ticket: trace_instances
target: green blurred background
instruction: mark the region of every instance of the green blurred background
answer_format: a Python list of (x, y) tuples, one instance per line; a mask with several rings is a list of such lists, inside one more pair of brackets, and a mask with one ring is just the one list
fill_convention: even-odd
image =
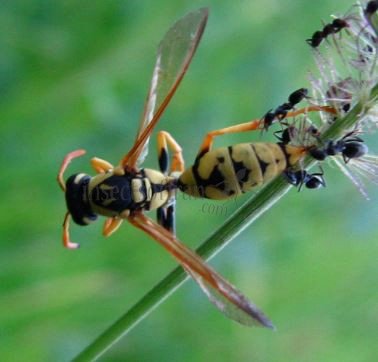
[[(0, 295), (0, 360), (5, 361), (67, 361), (78, 353), (175, 266), (175, 262), (155, 243), (127, 224), (107, 241), (101, 235), (102, 222), (86, 228), (72, 227), (72, 238), (83, 245), (79, 251), (64, 250), (61, 244), (61, 225), (65, 211), (64, 198), (54, 178), (65, 153), (78, 148), (88, 149), (88, 156), (74, 162), (68, 173), (90, 172), (89, 157), (98, 156), (116, 163), (132, 144), (149, 83), (158, 43), (171, 24), (192, 9), (208, 5), (211, 10), (208, 27), (189, 72), (158, 128), (170, 131), (184, 148), (187, 163), (191, 162), (206, 131), (261, 117), (266, 111), (285, 101), (291, 91), (307, 85), (306, 72), (315, 66), (306, 39), (333, 13), (343, 14), (351, 5), (350, 1), (256, 0), (218, 1), (214, 0), (174, 1), (98, 1), (2, 0), (0, 6), (0, 156), (2, 161), (0, 219), (1, 230), (0, 259), (1, 276)], [(225, 249), (210, 263), (256, 302), (272, 319), (279, 331), (248, 329), (226, 319), (208, 302), (193, 282), (186, 284), (103, 357), (103, 361), (375, 361), (378, 357), (376, 344), (378, 315), (377, 300), (377, 190), (370, 187), (371, 202), (367, 202), (338, 170), (326, 167), (328, 188), (317, 191), (291, 192)], [(251, 195), (225, 205), (221, 212), (211, 212), (212, 203), (178, 198), (178, 237), (194, 248)], [(259, 135), (239, 135), (217, 140), (218, 146), (259, 139)], [(155, 145), (153, 139), (146, 166), (157, 167)], [(371, 136), (369, 145), (373, 150), (377, 143)]]

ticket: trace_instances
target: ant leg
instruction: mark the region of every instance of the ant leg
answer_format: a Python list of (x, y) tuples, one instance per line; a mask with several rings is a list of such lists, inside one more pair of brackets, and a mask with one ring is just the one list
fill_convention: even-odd
[(287, 169), (283, 174), (283, 175), (286, 179), (287, 182), (293, 186), (298, 188), (299, 192), (302, 187), (305, 181), (306, 183), (307, 172), (304, 170), (299, 170)]
[(313, 188), (326, 187), (326, 183), (324, 177), (324, 171), (321, 165), (318, 165), (320, 172), (310, 174), (311, 177), (316, 179), (315, 182), (315, 184), (318, 186)]
[(95, 157), (91, 159), (91, 165), (94, 170), (98, 173), (105, 173), (115, 168), (114, 167), (112, 164), (105, 160)]
[(119, 228), (123, 221), (124, 220), (118, 217), (111, 217), (106, 219), (104, 225), (103, 230), (103, 234), (106, 238), (107, 237), (114, 233)]

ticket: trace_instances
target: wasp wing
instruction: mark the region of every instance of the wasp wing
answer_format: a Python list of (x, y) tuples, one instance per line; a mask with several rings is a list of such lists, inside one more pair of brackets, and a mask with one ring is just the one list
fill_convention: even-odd
[(122, 160), (120, 165), (133, 168), (142, 163), (148, 152), (148, 143), (152, 130), (159, 120), (173, 96), (185, 74), (193, 57), (205, 28), (208, 16), (208, 8), (201, 8), (188, 14), (176, 22), (167, 32), (159, 45), (158, 50), (157, 57), (150, 86), (136, 139), (132, 148)]
[(183, 267), (186, 271), (198, 284), (213, 304), (223, 313), (228, 317), (244, 325), (254, 325), (274, 328), (270, 320), (238, 290), (208, 265), (205, 261), (179, 241), (175, 236), (159, 225), (141, 213), (139, 213), (129, 218), (129, 220), (133, 225), (142, 230), (161, 244)]

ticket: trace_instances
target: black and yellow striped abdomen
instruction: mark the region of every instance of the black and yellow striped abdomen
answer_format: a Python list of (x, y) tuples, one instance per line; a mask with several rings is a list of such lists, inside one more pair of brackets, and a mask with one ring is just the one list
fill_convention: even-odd
[(180, 189), (184, 192), (195, 197), (202, 197), (219, 200), (237, 196), (265, 183), (284, 171), (290, 165), (294, 164), (299, 158), (300, 152), (295, 152), (297, 149), (290, 146), (273, 143), (245, 143), (237, 145), (215, 149), (208, 152), (198, 157), (193, 166), (185, 170), (179, 179), (178, 184)]

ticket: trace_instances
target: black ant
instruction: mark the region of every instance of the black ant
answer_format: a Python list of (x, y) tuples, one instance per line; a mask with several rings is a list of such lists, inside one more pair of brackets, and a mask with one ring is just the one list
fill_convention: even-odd
[(324, 175), (322, 168), (321, 172), (315, 173), (309, 173), (305, 170), (296, 170), (298, 171), (289, 170), (284, 173), (285, 177), (290, 184), (298, 188), (299, 192), (304, 184), (307, 189), (317, 189), (321, 187), (325, 187), (326, 185), (323, 175)]
[[(293, 125), (287, 125), (287, 127), (281, 130), (274, 132), (274, 135), (278, 140), (280, 144), (285, 145), (289, 144), (292, 140), (296, 138), (301, 131), (295, 126)], [(320, 134), (318, 129), (313, 125), (309, 125), (305, 130), (306, 134), (309, 135), (314, 138), (318, 139)]]
[(350, 159), (358, 158), (363, 156), (368, 153), (368, 148), (362, 139), (356, 136), (353, 136), (353, 132), (350, 132), (338, 141), (331, 140), (326, 142), (325, 146), (321, 148), (317, 147), (309, 150), (310, 155), (316, 160), (321, 161), (325, 159), (326, 157), (341, 154), (345, 163), (348, 163)]
[(308, 89), (304, 88), (300, 88), (289, 95), (288, 102), (284, 103), (278, 107), (273, 111), (271, 110), (266, 113), (263, 118), (263, 129), (266, 130), (270, 127), (276, 118), (280, 121), (284, 119), (289, 111), (291, 110), (299, 103), (305, 98), (307, 98), (308, 94)]
[(377, 0), (373, 0), (368, 2), (364, 11), (366, 15), (370, 17), (372, 15), (377, 11), (378, 11), (378, 2)]
[(332, 22), (325, 25), (322, 30), (314, 32), (311, 38), (307, 39), (306, 41), (311, 47), (316, 48), (322, 43), (322, 41), (326, 39), (329, 35), (338, 33), (339, 32), (343, 29), (349, 26), (347, 22), (343, 19), (337, 18), (332, 21)]
[[(298, 191), (300, 191), (303, 185), (309, 189), (317, 189), (321, 187), (326, 187), (323, 170), (321, 167), (321, 172), (315, 173), (310, 173), (303, 169), (295, 171), (291, 169), (285, 171), (284, 175), (288, 183), (296, 187), (298, 187)], [(273, 133), (283, 146), (290, 143), (295, 134), (298, 129), (294, 126), (290, 126), (282, 130)], [(319, 133), (316, 127), (311, 125), (307, 130), (313, 137), (317, 137)]]

